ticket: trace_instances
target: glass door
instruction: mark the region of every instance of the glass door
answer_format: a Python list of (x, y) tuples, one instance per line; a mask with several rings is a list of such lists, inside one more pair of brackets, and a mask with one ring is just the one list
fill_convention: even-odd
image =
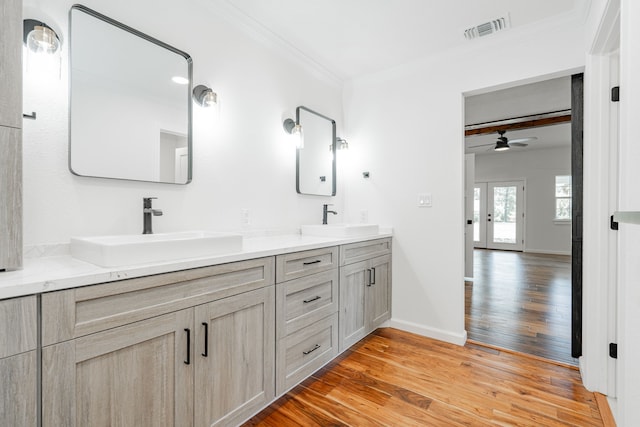
[(487, 183), (475, 183), (474, 187), (473, 202), (473, 224), (474, 246), (476, 248), (487, 248), (487, 243), (486, 234), (487, 224), (486, 218), (487, 216)]
[(512, 182), (493, 182), (487, 184), (487, 215), (486, 219), (487, 233), (487, 243), (486, 247), (490, 249), (523, 250), (523, 233), (524, 211), (523, 207), (524, 199), (524, 181), (514, 181)]

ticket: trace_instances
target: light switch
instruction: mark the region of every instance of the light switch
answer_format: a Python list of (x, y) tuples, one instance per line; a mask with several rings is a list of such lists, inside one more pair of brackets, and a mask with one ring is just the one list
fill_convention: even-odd
[(432, 207), (432, 197), (431, 193), (419, 193), (418, 196), (418, 207)]

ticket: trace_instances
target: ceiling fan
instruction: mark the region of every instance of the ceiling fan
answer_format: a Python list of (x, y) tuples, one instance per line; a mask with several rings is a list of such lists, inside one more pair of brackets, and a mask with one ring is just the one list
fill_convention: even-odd
[[(529, 137), (521, 138), (510, 140), (505, 136), (506, 130), (500, 130), (496, 132), (500, 135), (499, 136), (496, 141), (493, 150), (496, 151), (504, 151), (508, 150), (512, 147), (525, 147), (528, 145), (527, 142), (539, 139), (536, 137)], [(491, 144), (484, 144), (475, 147), (489, 146), (487, 145), (494, 145), (493, 143)]]

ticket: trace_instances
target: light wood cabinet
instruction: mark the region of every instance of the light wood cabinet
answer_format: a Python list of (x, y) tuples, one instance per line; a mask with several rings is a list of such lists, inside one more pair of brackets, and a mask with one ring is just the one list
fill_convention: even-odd
[(196, 327), (195, 386), (195, 426), (232, 426), (237, 425), (247, 419), (269, 403), (275, 397), (275, 387), (274, 379), (275, 371), (275, 291), (273, 285), (265, 288), (216, 301), (195, 308)]
[(0, 355), (0, 426), (36, 426), (37, 422), (37, 317), (36, 295), (0, 301)]
[(332, 247), (309, 251), (305, 251), (278, 256), (276, 260), (276, 315), (277, 356), (276, 361), (276, 391), (279, 396), (303, 380), (332, 359), (338, 354), (338, 247)]
[[(340, 250), (345, 254), (355, 254), (351, 257), (340, 256), (346, 262), (353, 260), (360, 260), (360, 261), (340, 266), (340, 294), (339, 333), (340, 351), (344, 351), (381, 325), (385, 321), (389, 319), (391, 314), (391, 252), (390, 239), (346, 245)], [(371, 254), (386, 253), (386, 255), (371, 257)]]
[(79, 426), (193, 426), (193, 343), (189, 335), (193, 330), (193, 310), (187, 309), (49, 346), (44, 348), (42, 356), (43, 372), (43, 427)]
[(270, 257), (63, 291), (43, 295), (43, 341), (47, 343), (42, 350), (43, 381), (42, 386), (43, 426), (191, 426), (236, 425), (270, 402), (274, 398), (275, 324), (274, 258)]
[(18, 269), (22, 267), (23, 246), (22, 235), (22, 77), (22, 0), (3, 0), (0, 4), (0, 70), (0, 271)]

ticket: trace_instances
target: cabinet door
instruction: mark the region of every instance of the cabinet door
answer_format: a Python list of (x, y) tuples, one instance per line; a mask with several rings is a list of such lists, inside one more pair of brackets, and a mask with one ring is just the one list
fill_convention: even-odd
[(388, 255), (371, 259), (369, 267), (370, 271), (370, 278), (367, 289), (367, 295), (365, 307), (366, 316), (368, 324), (367, 327), (367, 333), (373, 331), (382, 323), (390, 318), (391, 300), (390, 286), (391, 270), (391, 257)]
[(64, 426), (114, 426), (191, 426), (193, 422), (193, 309), (186, 309), (43, 348), (43, 426), (59, 427)]
[(0, 47), (0, 126), (22, 128), (22, 36), (23, 32), (22, 19), (22, 0), (1, 0), (0, 5)]
[(195, 426), (207, 426), (238, 425), (254, 414), (273, 399), (275, 386), (275, 291), (273, 285), (264, 288), (215, 301), (195, 308), (196, 326), (195, 418)]
[(2, 382), (0, 389), (0, 426), (16, 426), (35, 427), (37, 422), (37, 407), (36, 350), (5, 358), (0, 359), (0, 378)]
[(368, 262), (365, 261), (341, 267), (340, 272), (340, 298), (339, 303), (340, 307), (339, 332), (340, 351), (343, 351), (357, 342), (367, 334), (366, 328), (367, 324), (365, 313), (365, 292), (369, 279)]

